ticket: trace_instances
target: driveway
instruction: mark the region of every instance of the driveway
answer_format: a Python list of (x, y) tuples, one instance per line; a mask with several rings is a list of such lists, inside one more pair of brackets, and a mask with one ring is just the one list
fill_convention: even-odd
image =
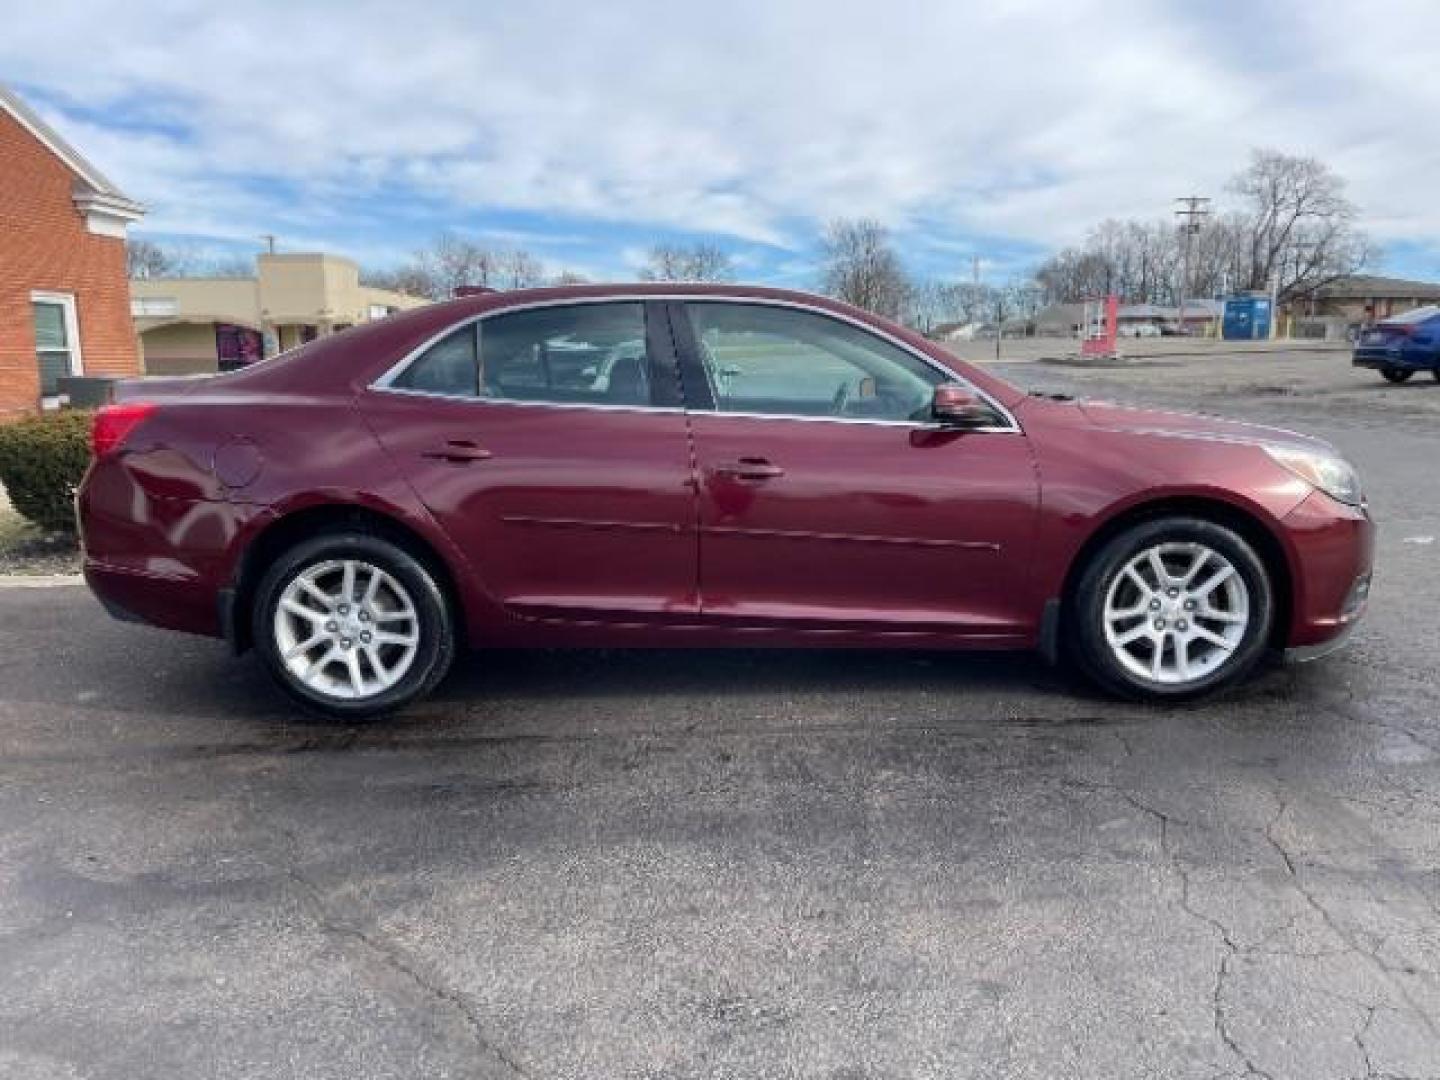
[(1435, 1077), (1440, 1072), (1440, 683), (1434, 676), (1440, 515), (1440, 385), (1375, 386), (1334, 353), (1280, 359), (1210, 357), (1098, 372), (1025, 363), (999, 369), (1014, 380), (1279, 422), (1331, 437), (1362, 466), (1383, 528), (1372, 613), (1350, 651), (1321, 665), (1270, 670), (1232, 697), (1180, 710), (1126, 706), (1097, 697), (1031, 658), (867, 653), (523, 653), (477, 657), (430, 701), (387, 723), (348, 729), (292, 715), (251, 660), (232, 661), (221, 644), (111, 623), (79, 586), (0, 587), (0, 1075), (12, 1077), (868, 1077)]

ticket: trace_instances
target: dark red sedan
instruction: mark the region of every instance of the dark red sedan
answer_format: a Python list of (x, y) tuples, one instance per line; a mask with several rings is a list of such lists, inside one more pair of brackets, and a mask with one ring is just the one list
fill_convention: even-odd
[(563, 288), (480, 295), (400, 314), (227, 375), (128, 382), (95, 421), (95, 459), (78, 497), (88, 583), (114, 615), (255, 647), (283, 687), (305, 705), (350, 718), (390, 710), (433, 688), (463, 646), (838, 646), (1014, 649), (1068, 652), (1103, 686), (1125, 695), (1178, 699), (1235, 682), (1271, 648), (1314, 657), (1338, 644), (1365, 609), (1374, 534), (1355, 473), (1327, 444), (1292, 433), (1229, 422), (1028, 395), (902, 328), (825, 298), (758, 288), (647, 285)]

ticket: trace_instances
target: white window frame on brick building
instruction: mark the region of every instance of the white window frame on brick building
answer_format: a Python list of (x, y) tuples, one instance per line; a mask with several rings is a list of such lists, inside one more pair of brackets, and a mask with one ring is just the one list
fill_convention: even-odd
[(58, 406), (64, 398), (59, 393), (45, 394), (43, 384), (43, 367), (41, 363), (41, 353), (59, 354), (64, 352), (68, 357), (69, 377), (84, 375), (83, 357), (75, 297), (69, 293), (44, 290), (37, 290), (30, 293), (33, 321), (35, 308), (43, 305), (61, 308), (62, 314), (62, 324), (65, 336), (64, 347), (43, 348), (37, 336), (35, 347), (36, 363), (41, 375), (42, 403), (51, 408)]

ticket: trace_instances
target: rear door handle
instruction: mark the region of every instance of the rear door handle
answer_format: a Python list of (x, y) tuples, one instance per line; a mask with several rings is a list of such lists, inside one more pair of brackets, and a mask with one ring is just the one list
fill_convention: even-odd
[(492, 457), (491, 452), (471, 440), (449, 440), (439, 449), (422, 452), (421, 456), (428, 459), (462, 463), (487, 460)]
[(755, 457), (746, 457), (734, 462), (722, 463), (714, 466), (711, 471), (718, 476), (746, 480), (765, 480), (783, 477), (784, 469), (763, 458)]

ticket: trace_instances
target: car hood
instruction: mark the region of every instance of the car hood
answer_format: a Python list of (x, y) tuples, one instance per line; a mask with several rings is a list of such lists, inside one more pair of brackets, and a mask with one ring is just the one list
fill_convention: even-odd
[(1184, 438), (1211, 439), (1259, 445), (1285, 446), (1335, 453), (1335, 449), (1323, 440), (1284, 429), (1200, 415), (1133, 407), (1104, 402), (1082, 401), (1077, 403), (1086, 418), (1095, 425), (1106, 429)]

